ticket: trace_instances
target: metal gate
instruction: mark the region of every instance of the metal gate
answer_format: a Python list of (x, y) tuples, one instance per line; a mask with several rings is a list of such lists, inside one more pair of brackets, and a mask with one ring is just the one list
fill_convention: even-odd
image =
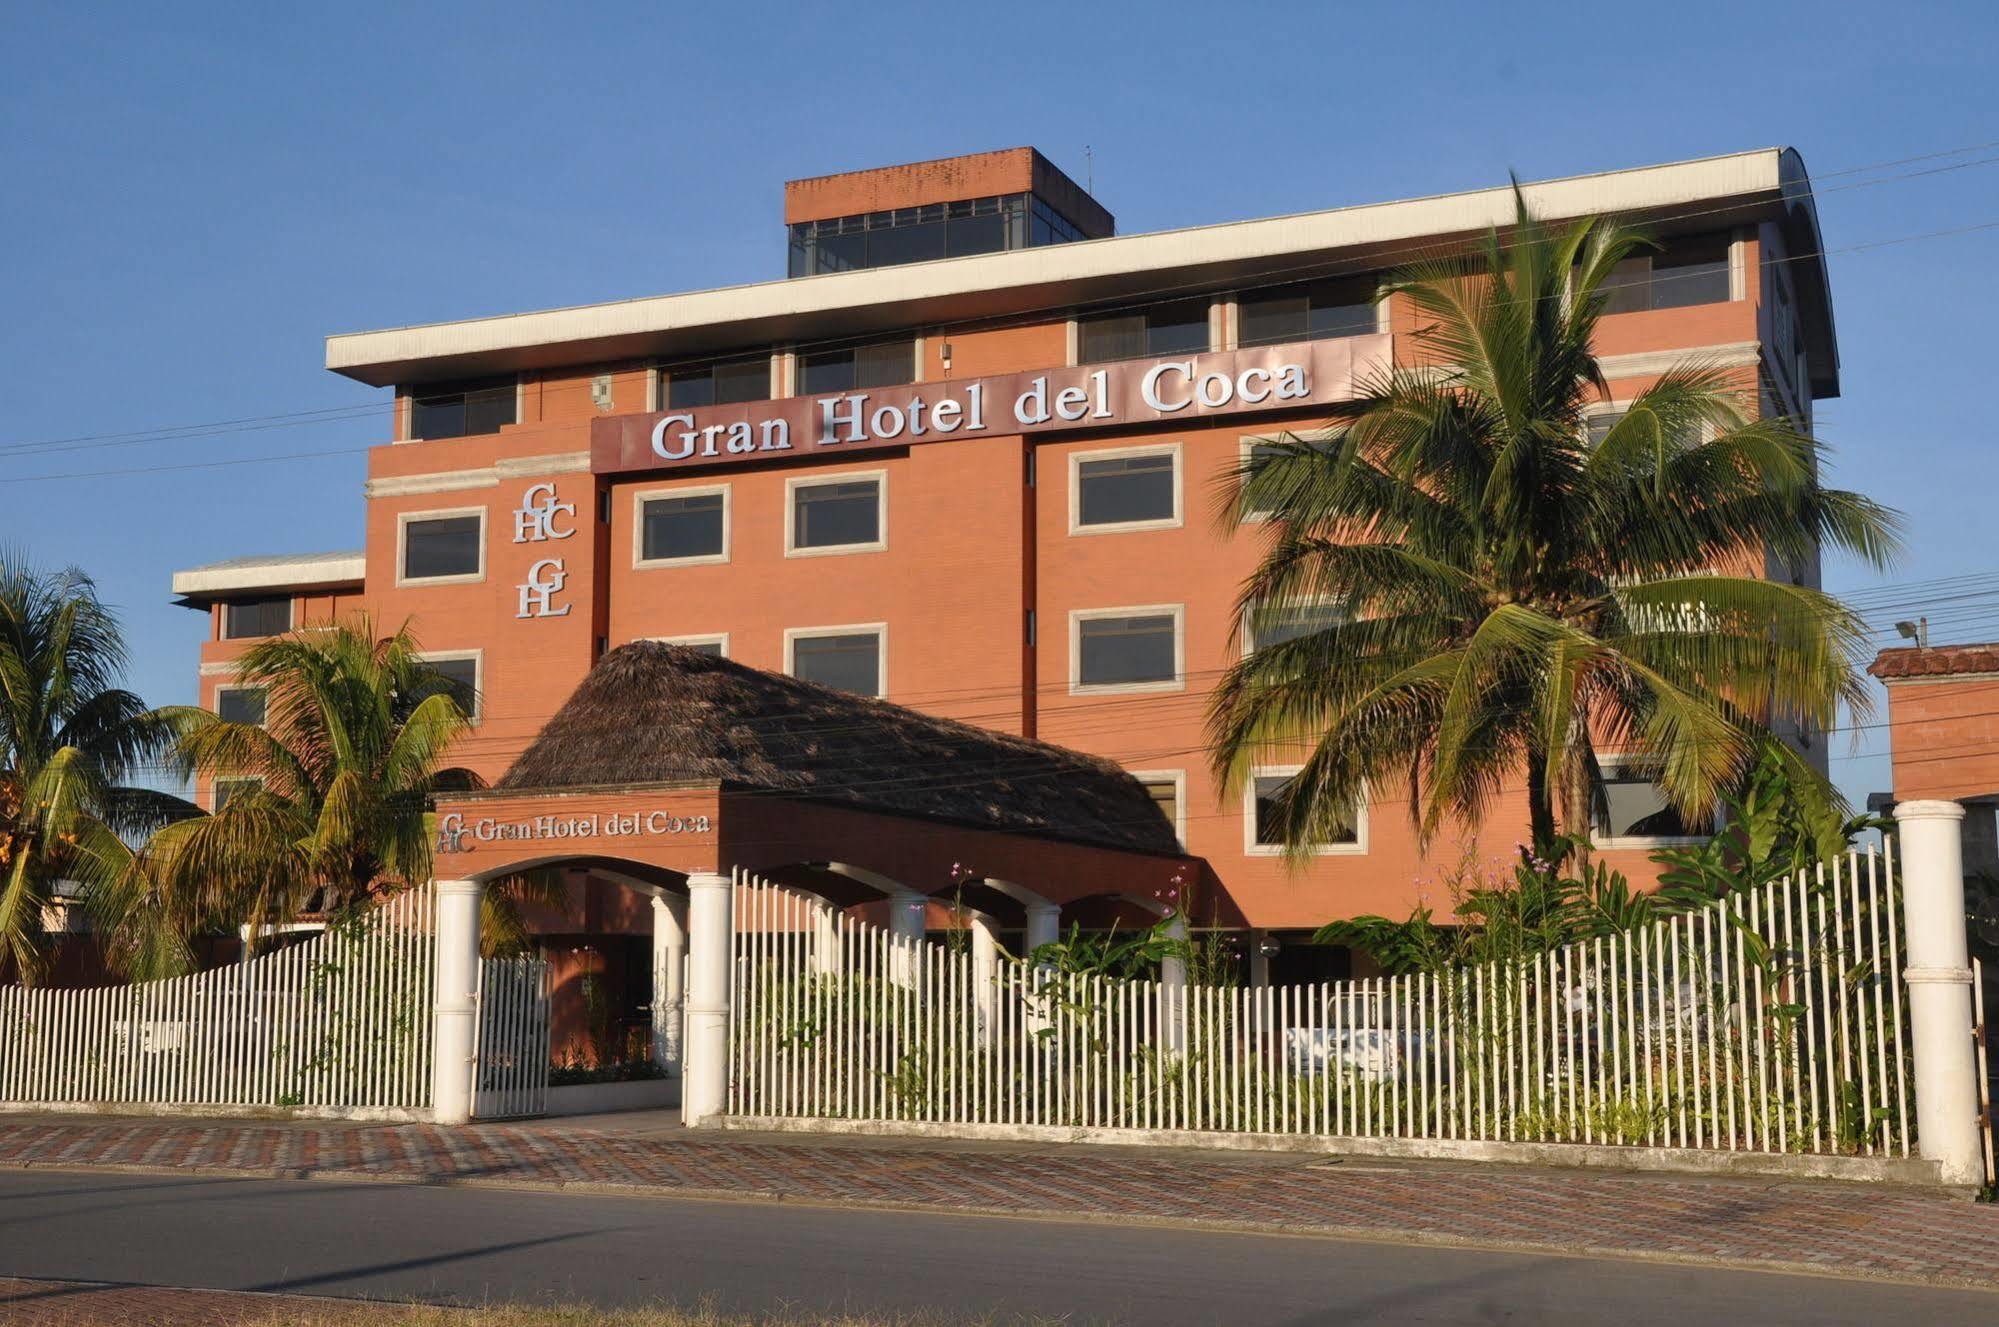
[(473, 1116), (484, 1119), (530, 1116), (545, 1112), (550, 1058), (550, 1006), (547, 962), (531, 958), (483, 959), (480, 968), (478, 1035), (474, 1063)]

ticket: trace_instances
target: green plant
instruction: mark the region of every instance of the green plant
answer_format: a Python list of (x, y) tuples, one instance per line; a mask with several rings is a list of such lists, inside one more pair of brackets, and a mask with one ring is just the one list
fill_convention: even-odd
[(1667, 369), (1599, 436), (1590, 436), (1591, 411), (1610, 394), (1593, 348), (1608, 286), (1620, 263), (1651, 246), (1643, 233), (1599, 218), (1551, 229), (1520, 202), (1508, 233), (1491, 232), (1476, 253), (1418, 263), (1384, 282), (1416, 315), (1411, 351), (1332, 413), (1328, 441), (1280, 440), (1251, 454), (1225, 492), (1224, 523), (1264, 522), (1265, 554), (1240, 591), (1242, 621), (1333, 604), (1338, 613), (1316, 629), (1252, 650), (1228, 671), (1212, 698), (1208, 725), (1217, 774), (1235, 787), (1261, 762), (1304, 759), (1274, 806), (1277, 831), (1298, 862), (1347, 823), (1359, 798), (1399, 784), (1425, 838), (1449, 815), (1471, 824), (1524, 772), (1533, 846), (1587, 831), (1602, 808), (1599, 742), (1642, 754), (1681, 815), (1702, 818), (1765, 749), (1777, 752), (1793, 781), (1833, 792), (1794, 751), (1762, 745), (1770, 723), (1830, 727), (1842, 702), (1864, 713), (1869, 698), (1851, 657), (1868, 639), (1863, 621), (1837, 599), (1811, 587), (1714, 570), (1777, 557), (1795, 567), (1832, 548), (1881, 566), (1895, 550), (1897, 517), (1867, 497), (1821, 484), (1823, 448), (1793, 420), (1751, 417), (1752, 384), (1698, 359)]

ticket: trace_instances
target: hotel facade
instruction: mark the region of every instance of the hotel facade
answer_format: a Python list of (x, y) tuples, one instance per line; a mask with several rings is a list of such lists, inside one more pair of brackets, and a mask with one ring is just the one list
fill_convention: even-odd
[[(1236, 597), (1266, 537), (1255, 521), (1232, 531), (1216, 515), (1226, 478), (1264, 440), (1323, 427), (1328, 408), (1392, 365), (1416, 362), (1416, 317), (1400, 298), (1375, 301), (1376, 281), (1399, 264), (1464, 245), (1513, 218), (1512, 191), (1499, 189), (1124, 236), (1107, 210), (1030, 148), (791, 182), (786, 188), (787, 277), (760, 284), (329, 337), (327, 368), (394, 395), (393, 434), (370, 452), (361, 548), (350, 552), (245, 558), (175, 574), (175, 594), (211, 617), (200, 659), (201, 703), (231, 717), (256, 718), (262, 701), (235, 680), (236, 661), (260, 638), (364, 610), (385, 628), (408, 621), (425, 652), (462, 685), (477, 724), (455, 759), (497, 781), (607, 651), (641, 639), (667, 640), (932, 714), (1108, 758), (1144, 782), (1208, 885), (1191, 919), (1248, 934), (1260, 974), (1345, 975), (1347, 956), (1308, 945), (1310, 931), (1336, 918), (1443, 904), (1444, 880), (1465, 856), (1504, 863), (1525, 833), (1525, 804), (1420, 849), (1401, 790), (1385, 789), (1302, 869), (1286, 864), (1257, 813), (1289, 771), (1264, 767), (1241, 789), (1221, 788), (1204, 751), (1204, 717), (1214, 682), (1258, 637), (1311, 630), (1313, 617), (1245, 624)], [(1815, 400), (1838, 394), (1836, 341), (1812, 195), (1798, 155), (1773, 149), (1525, 185), (1528, 205), (1549, 220), (1611, 213), (1649, 226), (1662, 246), (1619, 271), (1598, 336), (1608, 416), (1671, 367), (1693, 360), (1727, 370), (1760, 412), (1810, 423)], [(1613, 763), (1601, 858), (1641, 883), (1653, 878), (1648, 853), (1685, 833), (1642, 777)], [(576, 915), (544, 929), (582, 935), (644, 934), (643, 905), (579, 881)], [(1771, 561), (1757, 572), (1815, 586), (1819, 568)], [(946, 760), (909, 778), (951, 780)]]

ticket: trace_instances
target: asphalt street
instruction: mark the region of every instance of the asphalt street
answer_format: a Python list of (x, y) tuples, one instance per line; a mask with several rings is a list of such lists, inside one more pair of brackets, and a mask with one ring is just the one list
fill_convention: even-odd
[(837, 1209), (762, 1202), (717, 1202), (537, 1192), (46, 1171), (0, 1171), (0, 1276), (462, 1302), (713, 1303), (736, 1310), (792, 1308), (1063, 1315), (1071, 1322), (1244, 1327), (1346, 1323), (1684, 1324), (1690, 1322), (1988, 1324), (1999, 1319), (1999, 1294), (1645, 1262), (1128, 1226)]

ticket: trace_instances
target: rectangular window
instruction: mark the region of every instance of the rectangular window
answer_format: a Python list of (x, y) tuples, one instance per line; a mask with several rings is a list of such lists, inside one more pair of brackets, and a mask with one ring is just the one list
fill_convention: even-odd
[(233, 640), (281, 635), (291, 629), (292, 599), (286, 594), (230, 602), (223, 606), (223, 638)]
[(266, 716), (266, 691), (259, 687), (225, 687), (217, 689), (216, 714), (223, 722), (260, 726), (264, 724)]
[(724, 489), (645, 497), (640, 502), (639, 533), (640, 537), (639, 560), (641, 564), (720, 561), (728, 556), (728, 494)]
[(1238, 345), (1249, 347), (1374, 333), (1378, 328), (1374, 280), (1366, 276), (1316, 282), (1247, 293), (1238, 299)]
[(682, 409), (734, 403), (762, 401), (770, 398), (771, 373), (769, 355), (760, 355), (693, 365), (662, 366), (661, 372), (666, 384), (661, 408)]
[[(1281, 800), (1295, 775), (1295, 769), (1259, 771), (1253, 775), (1247, 792), (1249, 801), (1247, 847), (1253, 853), (1274, 853), (1283, 850)], [(1362, 832), (1363, 816), (1354, 814), (1331, 835), (1316, 842), (1312, 850), (1319, 852), (1353, 851), (1365, 848)]]
[[(1247, 464), (1259, 467), (1276, 459), (1294, 456), (1294, 452), (1278, 445), (1269, 438), (1243, 438), (1243, 459)], [(1337, 453), (1338, 443), (1328, 438), (1308, 438), (1285, 434), (1282, 441), (1287, 444), (1302, 443), (1316, 453), (1329, 456)], [(1268, 515), (1267, 510), (1255, 510), (1246, 514), (1251, 517), (1260, 518)]]
[(1076, 662), (1075, 681), (1077, 688), (1172, 687), (1180, 682), (1179, 618), (1172, 610), (1076, 618)]
[(1606, 759), (1601, 761), (1603, 804), (1594, 815), (1596, 836), (1606, 841), (1629, 840), (1682, 840), (1707, 838), (1713, 831), (1710, 823), (1691, 823), (1671, 804), (1643, 762), (1627, 759)]
[(1671, 240), (1663, 251), (1631, 257), (1618, 264), (1600, 286), (1605, 313), (1621, 313), (1725, 302), (1731, 298), (1730, 237), (1726, 231)]
[(708, 636), (666, 637), (654, 638), (662, 643), (676, 645), (713, 658), (728, 658), (728, 638), (726, 634)]
[(449, 695), (468, 718), (476, 718), (479, 713), (480, 696), (479, 687), (479, 660), (476, 656), (430, 658), (425, 661), (428, 669), (442, 680)]
[(228, 777), (215, 780), (213, 792), (213, 812), (219, 814), (233, 797), (262, 786), (262, 780), (256, 777)]
[(882, 636), (878, 628), (862, 631), (792, 636), (789, 641), (791, 675), (798, 679), (869, 697), (882, 695)]
[(1184, 835), (1182, 831), (1181, 776), (1177, 774), (1160, 774), (1140, 773), (1135, 775), (1168, 824), (1173, 826), (1176, 838), (1184, 849)]
[(468, 578), (476, 578), (483, 574), (483, 516), (479, 514), (406, 518), (403, 524), (402, 577), (405, 581)]
[(829, 350), (800, 355), (798, 359), (798, 392), (813, 395), (907, 384), (915, 381), (915, 338), (902, 338), (868, 345)]
[(411, 439), (441, 439), (488, 434), (518, 422), (518, 388), (515, 376), (500, 377), (409, 388), (411, 398), (409, 435)]
[(1078, 320), (1078, 361), (1082, 364), (1143, 357), (1205, 352), (1210, 349), (1209, 320), (1210, 301), (1204, 297), (1159, 303), (1142, 308), (1084, 317)]
[(1177, 448), (1116, 455), (1076, 454), (1074, 477), (1076, 497), (1074, 525), (1077, 529), (1178, 523), (1180, 516)]
[(821, 482), (790, 481), (792, 508), (788, 553), (879, 549), (885, 546), (883, 510), (884, 479), (878, 477), (842, 478)]
[(1303, 638), (1335, 626), (1346, 619), (1338, 605), (1330, 603), (1295, 603), (1278, 606), (1260, 606), (1249, 613), (1248, 638), (1251, 650), (1257, 650)]

